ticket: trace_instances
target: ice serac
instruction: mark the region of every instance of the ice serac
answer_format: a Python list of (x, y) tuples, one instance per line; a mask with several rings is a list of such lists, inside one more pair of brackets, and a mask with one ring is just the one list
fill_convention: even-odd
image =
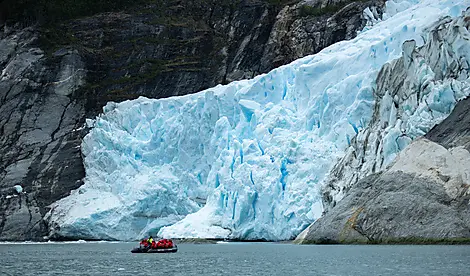
[(118, 104), (108, 103), (103, 114), (94, 120), (94, 127), (81, 145), (87, 174), (84, 185), (69, 196), (53, 205), (48, 217), (54, 235), (80, 238), (131, 239), (159, 230), (159, 235), (166, 237), (191, 237), (276, 240), (291, 239), (321, 215), (323, 210), (321, 189), (334, 162), (342, 156), (354, 137), (365, 130), (373, 118), (375, 101), (373, 91), (380, 68), (386, 63), (401, 56), (403, 42), (414, 40), (419, 47), (424, 44), (424, 35), (442, 15), (457, 16), (470, 2), (462, 0), (458, 6), (451, 1), (395, 1), (388, 4), (384, 20), (372, 24), (355, 39), (335, 44), (312, 56), (306, 57), (255, 78), (209, 89), (193, 95), (157, 100), (143, 98)]

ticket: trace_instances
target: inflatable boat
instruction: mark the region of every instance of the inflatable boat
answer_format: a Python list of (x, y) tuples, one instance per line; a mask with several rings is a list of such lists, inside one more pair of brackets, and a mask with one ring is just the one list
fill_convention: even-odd
[(142, 247), (135, 248), (130, 251), (133, 253), (176, 253), (177, 251), (177, 246), (175, 245), (174, 247), (170, 248), (140, 248)]
[(159, 240), (161, 241), (155, 242), (151, 237), (149, 240), (145, 239), (140, 242), (140, 246), (135, 248), (130, 251), (133, 253), (176, 253), (177, 251), (177, 245), (171, 240), (165, 239)]

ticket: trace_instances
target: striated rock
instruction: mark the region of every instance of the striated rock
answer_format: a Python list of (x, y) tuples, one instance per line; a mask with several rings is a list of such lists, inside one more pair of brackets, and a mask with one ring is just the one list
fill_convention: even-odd
[(74, 130), (82, 125), (84, 117), (84, 110), (82, 101), (76, 99), (74, 94), (83, 82), (85, 66), (76, 52), (66, 52), (59, 60), (59, 67), (47, 64), (42, 50), (37, 48), (38, 32), (30, 27), (20, 31), (1, 33), (0, 42), (7, 47), (2, 47), (0, 85), (0, 219), (0, 239), (11, 239), (15, 240), (36, 239), (45, 235), (47, 231), (42, 219), (48, 205), (62, 197), (66, 196), (70, 190), (79, 187), (84, 173), (80, 152), (82, 132)]

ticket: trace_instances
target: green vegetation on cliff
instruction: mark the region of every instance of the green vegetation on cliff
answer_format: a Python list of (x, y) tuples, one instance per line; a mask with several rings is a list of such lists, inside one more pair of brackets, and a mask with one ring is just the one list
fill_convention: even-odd
[(64, 20), (72, 19), (85, 16), (89, 16), (97, 13), (123, 10), (137, 4), (141, 4), (162, 2), (158, 0), (86, 0), (4, 0), (0, 2), (0, 8), (1, 12), (0, 19), (16, 21), (20, 21), (27, 24), (38, 23), (51, 23)]
[[(152, 4), (163, 10), (181, 5), (181, 1), (175, 0), (0, 0), (0, 22), (7, 20), (18, 21), (25, 24), (46, 23), (55, 23), (66, 20), (89, 16), (99, 13), (121, 11), (140, 5)], [(195, 0), (190, 2), (194, 5), (206, 5), (235, 6), (243, 2), (239, 0)], [(274, 6), (282, 6), (297, 2), (297, 0), (262, 0), (258, 2), (265, 2)]]

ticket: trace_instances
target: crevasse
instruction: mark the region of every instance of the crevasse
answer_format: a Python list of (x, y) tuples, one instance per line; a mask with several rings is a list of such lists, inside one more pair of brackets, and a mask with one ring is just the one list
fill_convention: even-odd
[[(375, 81), (379, 70), (385, 63), (402, 56), (402, 42), (412, 39), (422, 46), (427, 29), (440, 17), (446, 15), (457, 16), (469, 5), (470, 1), (396, 1), (388, 1), (384, 20), (366, 28), (356, 39), (335, 44), (315, 55), (306, 57), (255, 78), (212, 88), (192, 95), (156, 100), (142, 98), (117, 104), (109, 102), (82, 143), (86, 173), (85, 184), (69, 196), (54, 204), (48, 217), (53, 233), (65, 237), (130, 240), (152, 233), (167, 237), (188, 237), (281, 240), (293, 238), (322, 214), (321, 188), (332, 166), (342, 155), (354, 136), (369, 125), (373, 114)], [(415, 127), (419, 128), (419, 118)]]

